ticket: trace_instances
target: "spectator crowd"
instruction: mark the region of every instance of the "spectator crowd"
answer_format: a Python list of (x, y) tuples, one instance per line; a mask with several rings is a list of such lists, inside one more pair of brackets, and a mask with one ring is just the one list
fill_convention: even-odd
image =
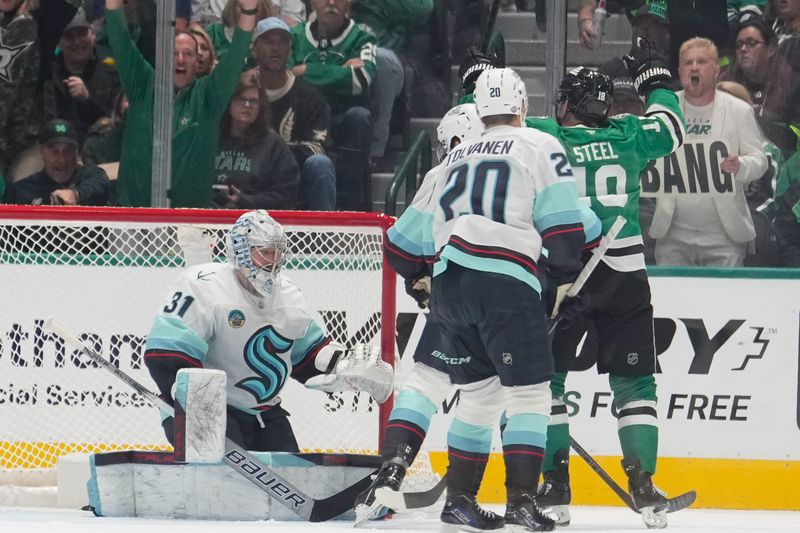
[[(408, 88), (408, 48), (412, 32), (431, 20), (435, 0), (176, 0), (173, 85), (174, 93), (170, 203), (173, 207), (369, 210), (371, 171), (385, 167), (393, 107)], [(684, 146), (671, 156), (652, 162), (642, 177), (641, 219), (648, 262), (660, 264), (726, 266), (800, 266), (800, 0), (608, 0), (607, 12), (630, 19), (633, 47), (642, 39), (668, 54), (687, 127)], [(0, 0), (0, 193), (5, 204), (34, 204), (150, 206), (151, 196), (155, 79), (155, 1), (149, 0)], [(642, 106), (619, 57), (599, 67), (614, 79), (614, 112), (642, 113)], [(589, 49), (598, 43), (594, 0), (582, 0), (577, 15), (579, 40)], [(513, 9), (533, 8), (530, 2), (506, 2)], [(485, 0), (463, 0), (457, 5), (478, 3), (486, 11)]]

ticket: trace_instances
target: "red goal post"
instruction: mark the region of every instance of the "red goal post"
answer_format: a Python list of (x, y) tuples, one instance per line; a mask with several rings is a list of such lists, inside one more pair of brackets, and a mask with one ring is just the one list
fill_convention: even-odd
[[(107, 372), (94, 367), (42, 325), (45, 318), (52, 316), (133, 377), (156, 390), (142, 362), (144, 338), (167, 293), (169, 285), (184, 266), (190, 250), (205, 250), (213, 260), (224, 261), (226, 232), (242, 211), (224, 210), (2, 206), (0, 210), (0, 289), (4, 302), (0, 309), (0, 485), (55, 485), (54, 469), (59, 455), (125, 449), (167, 449), (157, 411)], [(320, 312), (333, 339), (348, 345), (359, 342), (380, 344), (384, 358), (394, 365), (396, 275), (385, 260), (382, 243), (393, 218), (373, 213), (271, 211), (272, 216), (285, 227), (290, 241), (285, 272), (302, 290), (310, 306)], [(289, 380), (281, 396), (303, 450), (376, 454), (392, 400), (379, 407), (365, 393), (325, 395)]]

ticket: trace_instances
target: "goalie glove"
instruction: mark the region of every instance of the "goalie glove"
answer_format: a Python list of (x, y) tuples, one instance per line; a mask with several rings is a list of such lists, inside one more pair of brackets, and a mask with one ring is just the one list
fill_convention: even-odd
[(386, 402), (393, 390), (393, 367), (381, 359), (380, 348), (364, 344), (357, 344), (341, 356), (330, 373), (313, 377), (307, 380), (305, 384), (306, 388), (328, 392), (351, 391), (363, 391), (368, 393), (380, 404)]
[(629, 74), (638, 93), (646, 98), (655, 88), (662, 88), (673, 90), (674, 81), (669, 68), (669, 62), (666, 55), (652, 46), (644, 39), (640, 38), (629, 54), (623, 57)]
[(420, 275), (416, 277), (405, 279), (405, 291), (416, 301), (419, 308), (424, 309), (428, 308), (431, 288), (431, 277), (427, 275)]

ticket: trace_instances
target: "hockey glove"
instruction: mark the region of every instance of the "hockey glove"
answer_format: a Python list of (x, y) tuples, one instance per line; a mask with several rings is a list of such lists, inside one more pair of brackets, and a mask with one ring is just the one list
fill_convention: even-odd
[(639, 38), (637, 44), (628, 55), (623, 57), (630, 76), (638, 93), (646, 98), (655, 88), (675, 89), (672, 75), (669, 69), (669, 61), (665, 54), (650, 45), (646, 40)]
[(462, 83), (463, 94), (473, 94), (475, 87), (475, 83), (480, 74), (485, 70), (496, 67), (488, 56), (481, 52), (475, 47), (471, 47), (467, 49), (466, 56), (460, 65), (458, 73)]
[(569, 324), (579, 319), (588, 313), (591, 304), (591, 300), (589, 294), (585, 292), (579, 292), (576, 296), (572, 297), (567, 296), (561, 301), (557, 318), (561, 324)]
[(431, 277), (427, 275), (420, 275), (416, 277), (405, 279), (405, 290), (417, 303), (417, 304), (420, 309), (425, 309), (429, 306), (429, 302), (431, 286)]
[(305, 384), (307, 388), (327, 392), (352, 391), (363, 391), (369, 393), (379, 404), (386, 402), (393, 390), (393, 367), (380, 358), (381, 354), (379, 347), (362, 344), (357, 344), (340, 358), (333, 370), (329, 373), (313, 377), (307, 380)]

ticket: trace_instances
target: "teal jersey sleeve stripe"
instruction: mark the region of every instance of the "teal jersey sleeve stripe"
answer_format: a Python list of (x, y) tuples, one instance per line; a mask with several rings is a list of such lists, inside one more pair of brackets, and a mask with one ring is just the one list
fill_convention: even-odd
[(539, 414), (528, 413), (524, 414), (518, 414), (509, 418), (502, 436), (503, 445), (531, 445), (543, 448), (546, 446), (547, 432), (547, 428), (549, 417)]
[(581, 204), (581, 210), (586, 242), (590, 242), (601, 236), (602, 232), (602, 222), (588, 206)]
[(145, 350), (154, 350), (173, 351), (183, 353), (203, 363), (209, 345), (192, 330), (181, 320), (177, 318), (158, 315), (155, 320), (147, 339)]
[(432, 214), (420, 212), (413, 208), (409, 208), (397, 222), (388, 230), (387, 235), (390, 241), (397, 246), (410, 254), (417, 256), (433, 256), (435, 253), (435, 246), (432, 233), (433, 219)]
[(325, 333), (317, 323), (316, 321), (312, 320), (305, 335), (301, 338), (294, 341), (291, 358), (292, 365), (296, 366), (307, 357), (309, 353), (321, 343), (325, 337)]
[(491, 452), (491, 442), (493, 426), (478, 426), (467, 423), (455, 417), (448, 432), (447, 441), (448, 446), (473, 453), (487, 454)]
[(446, 261), (450, 260), (466, 268), (486, 272), (492, 272), (507, 275), (515, 278), (528, 285), (539, 294), (541, 293), (541, 285), (537, 277), (520, 266), (507, 261), (484, 257), (479, 257), (465, 254), (451, 246), (445, 246), (440, 255), (440, 259), (434, 266), (434, 276), (441, 274), (446, 268)]
[[(579, 205), (577, 202), (577, 187), (575, 181), (566, 181), (553, 184), (547, 187), (540, 193), (536, 197), (534, 205), (534, 221), (538, 224), (547, 220), (552, 216), (560, 215), (564, 218), (555, 218), (552, 220), (559, 220), (558, 224), (569, 224), (580, 223), (582, 219)], [(565, 210), (563, 206), (574, 206), (574, 208)], [(557, 224), (550, 224), (544, 227), (550, 227)]]

